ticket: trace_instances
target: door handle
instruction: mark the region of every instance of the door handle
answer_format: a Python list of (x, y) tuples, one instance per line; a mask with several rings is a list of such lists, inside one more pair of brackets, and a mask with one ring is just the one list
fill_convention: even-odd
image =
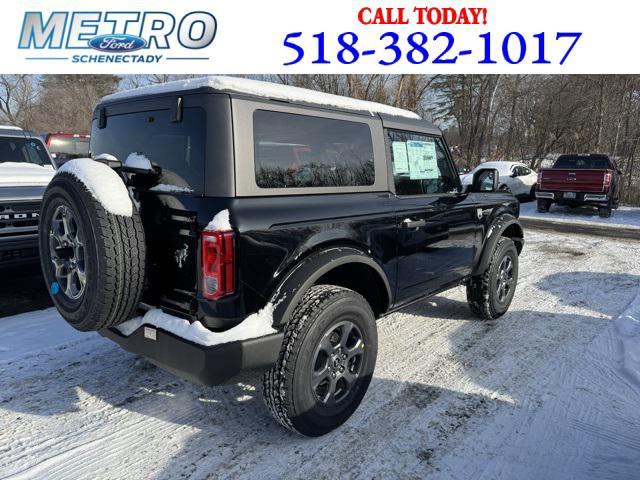
[(409, 229), (416, 228), (420, 228), (426, 226), (427, 222), (423, 219), (416, 220), (411, 218), (407, 218), (402, 221), (402, 227), (405, 228)]

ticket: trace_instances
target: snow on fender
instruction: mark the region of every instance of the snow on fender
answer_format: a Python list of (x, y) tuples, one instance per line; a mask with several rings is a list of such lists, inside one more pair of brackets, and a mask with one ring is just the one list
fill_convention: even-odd
[(138, 211), (134, 206), (126, 186), (116, 172), (105, 164), (88, 159), (74, 159), (60, 168), (47, 188), (42, 202), (39, 235), (39, 247), (42, 270), (54, 304), (64, 319), (73, 327), (82, 331), (94, 331), (119, 325), (134, 314), (140, 299), (145, 282), (146, 253), (144, 231)]

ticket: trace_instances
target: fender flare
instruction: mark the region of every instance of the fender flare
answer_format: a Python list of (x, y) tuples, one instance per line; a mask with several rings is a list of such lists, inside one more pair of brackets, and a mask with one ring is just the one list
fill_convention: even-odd
[(351, 263), (357, 263), (366, 265), (374, 269), (384, 283), (389, 304), (392, 300), (391, 289), (387, 276), (381, 266), (367, 254), (353, 247), (333, 247), (312, 254), (303, 260), (280, 281), (269, 301), (274, 307), (273, 318), (275, 327), (281, 326), (285, 323), (304, 294), (322, 276), (339, 266)]
[(489, 264), (496, 245), (506, 230), (514, 225), (517, 235), (510, 236), (516, 245), (519, 255), (524, 245), (524, 236), (523, 229), (518, 219), (512, 215), (507, 213), (503, 213), (494, 219), (489, 228), (484, 242), (484, 246), (479, 261), (472, 274), (475, 276), (481, 274), (485, 271)]

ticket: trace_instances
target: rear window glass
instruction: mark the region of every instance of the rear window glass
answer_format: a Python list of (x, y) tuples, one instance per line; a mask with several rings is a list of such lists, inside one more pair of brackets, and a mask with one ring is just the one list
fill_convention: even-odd
[(54, 136), (49, 139), (49, 152), (56, 154), (57, 159), (63, 159), (84, 158), (88, 157), (89, 151), (89, 138), (60, 137)]
[(51, 164), (44, 146), (39, 140), (26, 138), (0, 137), (0, 163), (24, 163), (33, 164), (41, 166), (50, 166)]
[(589, 157), (569, 156), (567, 157), (559, 157), (554, 166), (554, 168), (561, 169), (607, 169), (611, 167), (608, 158), (600, 157)]
[(95, 120), (91, 137), (91, 152), (94, 158), (102, 154), (111, 154), (124, 163), (129, 155), (144, 156), (154, 165), (162, 168), (162, 176), (158, 183), (191, 190), (202, 194), (204, 185), (204, 171), (206, 116), (203, 108), (184, 108), (182, 122), (172, 122), (170, 109), (108, 116), (106, 128), (99, 129)]
[(367, 186), (373, 185), (375, 180), (374, 158), (371, 131), (368, 125), (364, 123), (285, 113), (258, 110), (254, 114), (254, 143), (256, 184), (262, 188), (285, 188)]

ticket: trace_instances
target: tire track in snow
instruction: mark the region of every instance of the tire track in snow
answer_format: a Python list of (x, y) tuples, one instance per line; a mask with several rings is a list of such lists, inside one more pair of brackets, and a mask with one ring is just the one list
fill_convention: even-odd
[[(261, 404), (258, 374), (244, 374), (242, 383), (209, 389), (191, 385), (162, 372), (137, 365), (135, 358), (100, 339), (4, 364), (0, 387), (0, 405), (0, 477), (21, 472), (33, 478), (175, 478), (183, 475), (195, 478), (219, 477), (300, 478), (313, 474), (320, 479), (347, 472), (352, 476), (417, 478), (426, 476), (461, 478), (470, 474), (492, 478), (522, 472), (515, 467), (529, 459), (524, 453), (499, 443), (492, 450), (490, 438), (509, 434), (516, 439), (540, 430), (541, 438), (553, 445), (553, 438), (528, 417), (514, 415), (519, 411), (538, 412), (554, 397), (548, 380), (562, 370), (570, 378), (577, 378), (575, 358), (628, 302), (633, 289), (617, 271), (639, 276), (640, 244), (616, 242), (601, 243), (601, 239), (528, 233), (518, 289), (511, 312), (499, 321), (487, 324), (469, 319), (463, 289), (457, 289), (379, 321), (380, 353), (373, 383), (359, 410), (343, 428), (321, 439), (304, 439), (278, 429)], [(600, 274), (604, 280), (601, 292), (591, 292), (580, 281), (597, 282)], [(594, 414), (586, 409), (575, 418), (589, 426)], [(479, 452), (468, 446), (464, 439), (478, 437), (483, 447)], [(486, 470), (478, 470), (475, 458), (489, 459)], [(634, 446), (633, 438), (618, 438), (621, 444)], [(563, 298), (570, 291), (573, 299)]]

